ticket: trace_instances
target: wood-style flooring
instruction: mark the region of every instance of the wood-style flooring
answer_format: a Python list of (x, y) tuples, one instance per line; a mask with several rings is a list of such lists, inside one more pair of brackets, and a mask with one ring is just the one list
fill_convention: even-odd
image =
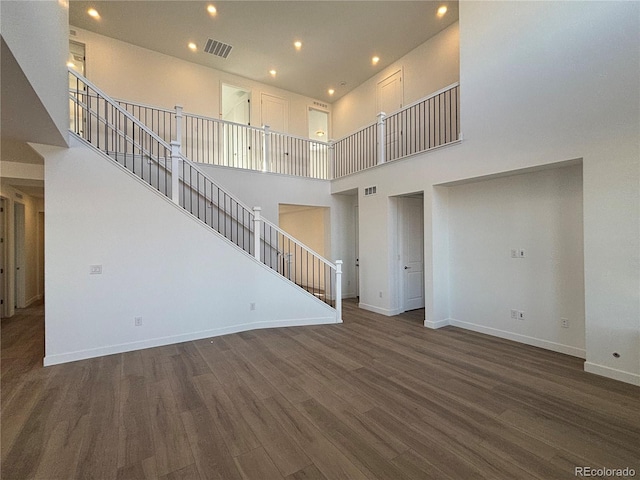
[(44, 308), (29, 308), (2, 322), (1, 479), (254, 479), (452, 479), (575, 479), (575, 467), (633, 468), (640, 477), (640, 388), (582, 372), (582, 360), (452, 327), (433, 330), (422, 328), (423, 310), (391, 318), (359, 310), (353, 302), (345, 302), (344, 324), (260, 330), (42, 368)]

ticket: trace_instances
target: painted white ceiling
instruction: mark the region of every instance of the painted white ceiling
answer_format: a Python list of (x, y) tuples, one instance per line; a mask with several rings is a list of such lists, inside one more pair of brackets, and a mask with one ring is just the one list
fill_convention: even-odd
[[(457, 20), (458, 16), (458, 1), (242, 1), (72, 1), (69, 8), (70, 25), (88, 30), (146, 48), (331, 103)], [(226, 60), (202, 51), (208, 38), (230, 44), (233, 48)], [(102, 17), (96, 21), (86, 13), (89, 8), (96, 8)], [(440, 5), (448, 6), (448, 12), (440, 19), (435, 13)], [(205, 9), (210, 4), (216, 5), (217, 14), (211, 17)], [(197, 43), (198, 51), (193, 53), (186, 47), (189, 42)], [(302, 49), (297, 52), (293, 45), (295, 39), (303, 42)], [(371, 59), (375, 54), (381, 58), (377, 66), (372, 66)], [(268, 73), (272, 68), (278, 72), (274, 79)], [(332, 97), (327, 92), (330, 87), (336, 90)]]

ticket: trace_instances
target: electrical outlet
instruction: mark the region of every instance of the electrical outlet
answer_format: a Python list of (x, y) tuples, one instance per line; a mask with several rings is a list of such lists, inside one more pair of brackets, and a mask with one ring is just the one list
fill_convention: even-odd
[(250, 311), (255, 311), (256, 309), (256, 303), (252, 302), (250, 304)]
[(518, 311), (514, 309), (511, 309), (510, 312), (511, 319), (518, 319)]
[(379, 294), (379, 298), (382, 298), (382, 291), (380, 291)]
[(525, 320), (526, 316), (525, 318), (525, 312), (523, 311), (518, 311), (518, 319), (521, 320)]
[(142, 326), (142, 317), (134, 317), (134, 322), (135, 326)]
[(517, 258), (519, 257), (519, 253), (518, 249), (512, 249), (510, 250), (511, 258)]
[(561, 318), (560, 320), (562, 329), (563, 328), (569, 328), (569, 320), (566, 318)]
[(526, 257), (526, 253), (525, 249), (520, 249), (519, 248), (518, 253), (519, 258), (524, 258)]
[(90, 272), (88, 272), (92, 275), (97, 274), (102, 274), (102, 265), (90, 265)]

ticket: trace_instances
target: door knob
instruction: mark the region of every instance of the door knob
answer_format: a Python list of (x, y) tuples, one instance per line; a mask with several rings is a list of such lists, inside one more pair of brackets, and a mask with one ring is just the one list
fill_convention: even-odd
[(410, 269), (412, 267), (406, 266), (404, 266), (405, 271), (406, 269)]

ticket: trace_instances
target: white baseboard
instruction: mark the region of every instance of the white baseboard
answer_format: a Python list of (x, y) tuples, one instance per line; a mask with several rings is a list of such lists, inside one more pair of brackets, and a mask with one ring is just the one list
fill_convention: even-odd
[(403, 312), (399, 309), (386, 309), (366, 304), (360, 302), (358, 305), (359, 308), (369, 311), (387, 316), (395, 316)]
[(638, 386), (640, 386), (640, 375), (596, 364), (589, 362), (585, 362), (584, 369), (586, 372), (602, 376), (627, 383)]
[(97, 357), (168, 345), (217, 336), (259, 329), (287, 327), (343, 323), (334, 316), (327, 317), (292, 320), (279, 320), (236, 325), (222, 328), (189, 333), (166, 337), (155, 338), (146, 340), (65, 353), (46, 355), (44, 359), (44, 366), (49, 366)]
[(586, 354), (585, 350), (571, 346), (533, 337), (528, 336), (481, 325), (475, 324), (454, 319), (449, 319), (449, 324), (458, 327), (510, 340), (545, 349), (569, 355), (580, 358), (586, 358)]
[(425, 319), (424, 322), (424, 326), (431, 329), (436, 329), (450, 325), (450, 319), (445, 319), (437, 321), (430, 321)]
[(34, 303), (42, 299), (42, 295), (36, 295), (24, 303), (26, 308), (30, 306)]

